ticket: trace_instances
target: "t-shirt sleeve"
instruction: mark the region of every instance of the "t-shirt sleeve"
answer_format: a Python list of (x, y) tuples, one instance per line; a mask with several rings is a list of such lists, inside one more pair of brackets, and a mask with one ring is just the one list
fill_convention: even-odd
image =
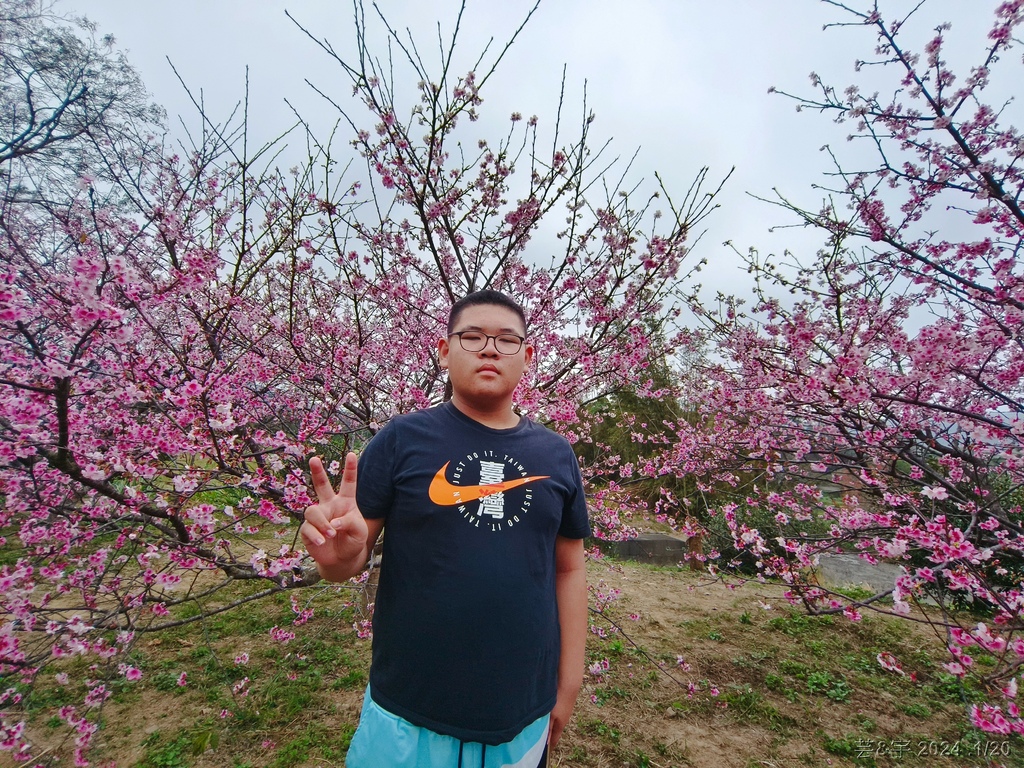
[(591, 531), (583, 481), (578, 461), (570, 446), (565, 446), (566, 460), (569, 465), (567, 469), (569, 475), (572, 479), (573, 490), (567, 498), (558, 533), (562, 537), (574, 539), (582, 539), (591, 535)]
[(360, 455), (358, 465), (356, 499), (358, 507), (364, 518), (373, 519), (385, 518), (391, 509), (394, 495), (395, 451), (395, 435), (397, 428), (396, 422), (392, 420), (372, 438)]

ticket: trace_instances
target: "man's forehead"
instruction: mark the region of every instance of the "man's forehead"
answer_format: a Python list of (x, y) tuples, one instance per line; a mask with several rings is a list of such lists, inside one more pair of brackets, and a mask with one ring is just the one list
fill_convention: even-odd
[(458, 330), (487, 330), (508, 331), (518, 333), (523, 333), (522, 323), (516, 312), (506, 307), (498, 305), (471, 305), (463, 309), (457, 321)]

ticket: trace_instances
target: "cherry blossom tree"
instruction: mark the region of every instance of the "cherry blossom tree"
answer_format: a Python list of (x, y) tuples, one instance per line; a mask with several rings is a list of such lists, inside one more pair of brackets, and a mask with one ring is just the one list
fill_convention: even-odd
[[(776, 203), (825, 235), (825, 245), (813, 256), (745, 254), (757, 286), (751, 304), (732, 297), (698, 307), (718, 354), (696, 424), (679, 424), (675, 446), (651, 472), (696, 472), (712, 502), (711, 514), (731, 533), (733, 553), (761, 574), (786, 580), (789, 599), (814, 613), (840, 612), (857, 621), (866, 609), (931, 623), (947, 645), (946, 672), (979, 685), (987, 700), (968, 709), (974, 726), (999, 734), (1024, 733), (1016, 695), (1024, 659), (1024, 509), (1024, 300), (1021, 250), (1024, 243), (1024, 136), (1006, 122), (1014, 104), (985, 101), (1000, 83), (1018, 84), (1021, 58), (1016, 35), (1024, 18), (1024, 2), (999, 3), (988, 38), (973, 67), (957, 74), (946, 61), (948, 41), (958, 29), (936, 24), (918, 51), (906, 38), (925, 27), (926, 4), (904, 17), (885, 17), (880, 4), (847, 5), (833, 1), (843, 26), (859, 26), (877, 38), (873, 59), (856, 63), (862, 78), (886, 79), (888, 90), (838, 89), (811, 75), (817, 96), (791, 95), (801, 109), (823, 113), (852, 128), (852, 141), (866, 143), (874, 159), (854, 170), (839, 151), (823, 204), (811, 210), (780, 196)], [(823, 553), (844, 551), (897, 563), (902, 571), (890, 590), (855, 600), (815, 583), (811, 575)]]
[[(78, 113), (77, 93), (92, 93), (108, 64), (124, 77), (135, 100), (134, 75), (114, 50), (74, 44), (66, 25), (39, 40), (42, 61), (60, 61), (62, 69), (33, 72), (4, 60), (6, 82), (29, 84), (44, 78), (55, 100), (30, 116), (13, 107), (4, 130), (0, 171), (10, 180), (0, 205), (0, 599), (0, 746), (20, 765), (41, 756), (25, 715), (42, 675), (89, 667), (89, 673), (69, 682), (80, 701), (54, 712), (73, 736), (74, 762), (84, 766), (112, 679), (140, 679), (130, 653), (141, 636), (317, 581), (296, 534), (309, 499), (304, 462), (313, 451), (329, 458), (359, 444), (395, 414), (441, 402), (445, 385), (433, 349), (453, 300), (486, 286), (506, 291), (527, 305), (538, 365), (518, 396), (523, 411), (582, 437), (579, 405), (637, 380), (667, 344), (651, 344), (643, 318), (677, 316), (689, 234), (714, 205), (703, 170), (682, 200), (626, 179), (591, 141), (594, 116), (584, 108), (574, 138), (563, 138), (561, 108), (552, 126), (514, 114), (497, 140), (476, 135), (484, 87), (509, 47), (459, 68), (458, 25), (434, 75), (409, 41), (385, 25), (398, 56), (387, 63), (374, 58), (361, 6), (356, 6), (356, 47), (350, 59), (318, 40), (354, 88), (356, 108), (342, 107), (346, 94), (323, 90), (351, 131), (351, 146), (315, 136), (301, 124), (289, 140), (306, 143), (308, 157), (287, 172), (275, 167), (281, 143), (251, 149), (245, 121), (218, 123), (201, 111), (193, 131), (172, 151), (157, 119), (114, 89), (106, 110)], [(61, 19), (27, 14), (15, 20), (25, 29), (55, 30)], [(79, 67), (44, 46), (59, 37), (62, 52), (99, 57)], [(418, 84), (413, 102), (402, 105), (393, 76)], [(543, 217), (561, 222), (551, 242), (537, 242)], [(47, 194), (21, 194), (31, 184)]]

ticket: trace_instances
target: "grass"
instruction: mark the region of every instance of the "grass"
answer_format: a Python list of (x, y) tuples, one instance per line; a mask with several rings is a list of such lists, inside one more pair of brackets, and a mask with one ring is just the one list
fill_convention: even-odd
[[(771, 586), (752, 584), (734, 591), (691, 574), (633, 564), (616, 564), (601, 575), (608, 588), (620, 588), (625, 596), (610, 608), (605, 639), (592, 638), (588, 647), (588, 663), (607, 659), (608, 669), (588, 677), (578, 710), (582, 726), (568, 735), (562, 765), (634, 765), (641, 758), (657, 766), (774, 765), (961, 766), (965, 755), (973, 749), (971, 765), (1024, 766), (1024, 740), (992, 737), (973, 730), (965, 719), (965, 703), (981, 696), (976, 684), (949, 677), (936, 662), (939, 640), (913, 624), (869, 614), (856, 623), (834, 616), (809, 616), (788, 608)], [(905, 676), (883, 669), (876, 658), (882, 650), (894, 654), (904, 667)], [(645, 660), (616, 652), (633, 638), (649, 652)], [(643, 673), (662, 666), (655, 685)], [(985, 757), (984, 747), (1001, 752), (997, 760)], [(641, 616), (635, 624), (622, 618), (633, 614)], [(592, 580), (599, 567), (592, 564)]]
[[(78, 659), (63, 661), (53, 670), (68, 672), (69, 683), (58, 686), (49, 674), (24, 702), (32, 727), (54, 741), (48, 755), (70, 765), (71, 741), (65, 738), (66, 728), (56, 713), (61, 705), (80, 702), (85, 678), (104, 679), (112, 695), (104, 705), (97, 758), (140, 768), (188, 768), (203, 766), (258, 767), (312, 765), (342, 765), (354, 729), (369, 662), (369, 642), (357, 639), (351, 628), (354, 617), (350, 591), (330, 588), (322, 590), (313, 620), (301, 627), (291, 625), (295, 615), (285, 594), (154, 635), (143, 635), (133, 648), (130, 662), (144, 672), (140, 682), (129, 684), (112, 669), (84, 668)], [(276, 626), (295, 632), (295, 638), (283, 643), (272, 638), (269, 629)], [(196, 615), (195, 603), (183, 603), (172, 612), (175, 619)], [(241, 595), (248, 587), (242, 584), (236, 591)], [(186, 685), (179, 684), (182, 673), (186, 673)]]
[(142, 744), (147, 748), (144, 756), (138, 764), (138, 768), (186, 768), (189, 764), (188, 759), (191, 753), (190, 738), (184, 733), (169, 741), (164, 741), (158, 732), (149, 737)]
[[(994, 739), (971, 730), (964, 717), (965, 705), (983, 696), (977, 685), (950, 677), (932, 659), (935, 639), (909, 625), (869, 615), (856, 624), (839, 617), (811, 617), (792, 611), (764, 584), (732, 590), (687, 571), (603, 562), (589, 564), (589, 579), (621, 590), (622, 597), (593, 618), (586, 659), (600, 674), (587, 674), (574, 717), (554, 757), (556, 766), (716, 766), (867, 766), (913, 768), (971, 765), (1024, 766), (1024, 744), (1018, 739)], [(369, 643), (355, 637), (349, 591), (329, 589), (317, 593), (314, 618), (297, 628), (287, 594), (139, 640), (131, 661), (145, 673), (139, 684), (112, 683), (98, 759), (141, 768), (306, 768), (341, 765), (355, 728), (369, 664)], [(70, 686), (47, 685), (34, 691), (31, 712), (35, 733), (57, 740), (64, 732), (55, 710), (75, 699)], [(898, 657), (907, 675), (882, 670), (875, 657), (883, 650)], [(294, 631), (295, 639), (281, 643), (270, 638), (273, 625)], [(53, 752), (68, 761), (68, 747), (54, 740)], [(180, 618), (195, 610), (186, 603), (175, 610)], [(180, 673), (187, 672), (187, 686), (178, 685)], [(69, 672), (80, 661), (66, 661)]]

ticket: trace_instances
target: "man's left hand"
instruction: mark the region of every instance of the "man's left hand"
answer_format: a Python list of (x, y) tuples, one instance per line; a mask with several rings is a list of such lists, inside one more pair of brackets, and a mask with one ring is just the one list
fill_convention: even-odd
[(578, 690), (574, 692), (564, 692), (560, 690), (557, 697), (555, 705), (550, 715), (549, 749), (553, 750), (559, 741), (572, 713), (578, 694)]

